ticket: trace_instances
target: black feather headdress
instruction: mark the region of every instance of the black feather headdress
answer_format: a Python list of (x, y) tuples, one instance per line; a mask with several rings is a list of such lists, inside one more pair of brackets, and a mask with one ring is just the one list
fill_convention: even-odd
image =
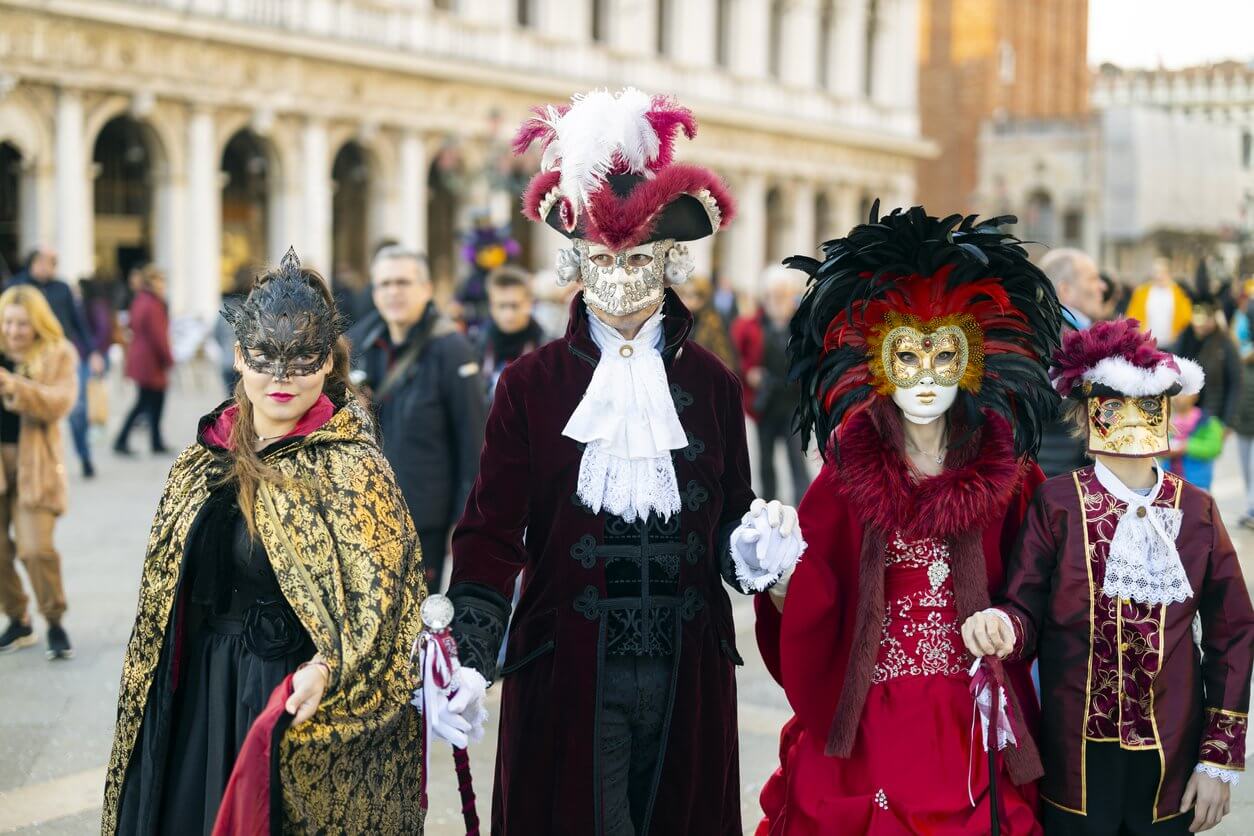
[(1013, 425), (1017, 455), (1034, 455), (1039, 446), (1043, 424), (1056, 418), (1060, 401), (1047, 376), (1048, 359), (1060, 344), (1061, 308), (1051, 282), (1030, 260), (1020, 241), (999, 228), (1017, 221), (1012, 215), (979, 220), (974, 216), (932, 217), (921, 206), (880, 216), (877, 200), (866, 223), (858, 225), (845, 237), (822, 244), (823, 261), (796, 255), (784, 263), (809, 275), (808, 287), (792, 323), (788, 348), (791, 378), (800, 382), (802, 390), (795, 422), (805, 445), (813, 433), (825, 458), (837, 447), (833, 432), (851, 413), (891, 396), (895, 388), (884, 379), (880, 350), (888, 327), (897, 322), (913, 323), (927, 332), (941, 327), (960, 328), (971, 347), (971, 359), (952, 412), (964, 427), (979, 427), (988, 413), (1000, 415)]

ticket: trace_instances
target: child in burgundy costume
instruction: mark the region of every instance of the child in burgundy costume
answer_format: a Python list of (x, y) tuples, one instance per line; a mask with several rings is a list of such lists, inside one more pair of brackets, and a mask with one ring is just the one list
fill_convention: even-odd
[[(1041, 784), (1047, 834), (1160, 834), (1198, 832), (1215, 826), (1227, 811), (1230, 789), (1243, 769), (1254, 638), (1254, 614), (1235, 551), (1211, 495), (1156, 466), (1153, 458), (1167, 452), (1171, 395), (1199, 391), (1203, 376), (1197, 364), (1159, 351), (1135, 320), (1122, 320), (1068, 335), (1052, 372), (1058, 392), (1071, 398), (1078, 425), (1086, 430), (1095, 465), (1047, 481), (1037, 492), (1009, 565), (1004, 603), (973, 618), (963, 629), (969, 648), (1014, 659), (1039, 658), (1043, 717), (1040, 739), (1046, 775)], [(1200, 621), (1200, 645), (1194, 641), (1194, 621)]]
[[(702, 168), (672, 163), (674, 135), (696, 130), (692, 114), (671, 102), (630, 89), (577, 96), (569, 107), (541, 109), (521, 129), (515, 149), (542, 144), (543, 165), (524, 198), (525, 212), (572, 240), (557, 263), (561, 282), (580, 281), (566, 335), (510, 363), (499, 379), (487, 425), (479, 475), (453, 539), (453, 629), (464, 665), (504, 684), (491, 832), (500, 836), (571, 836), (693, 833), (740, 836), (734, 669), (740, 662), (725, 581), (745, 593), (781, 584), (803, 548), (792, 509), (752, 498), (739, 381), (713, 354), (689, 340), (693, 318), (668, 285), (686, 281), (694, 268), (683, 243), (710, 235), (731, 219), (731, 200), (719, 178)], [(511, 620), (510, 599), (521, 573), (520, 595)], [(503, 668), (496, 662), (509, 621)]]
[[(795, 257), (788, 263), (811, 274), (810, 287), (792, 324), (791, 365), (802, 386), (800, 425), (827, 446), (825, 467), (800, 504), (800, 521), (808, 546), (785, 595), (773, 592), (756, 600), (759, 646), (796, 713), (780, 735), (781, 768), (763, 788), (760, 836), (819, 836), (823, 834), (982, 834), (990, 832), (990, 780), (987, 755), (974, 730), (970, 672), (974, 660), (963, 648), (958, 625), (985, 606), (1003, 584), (1003, 564), (1042, 473), (1029, 459), (1059, 402), (1046, 377), (1046, 360), (1057, 344), (1062, 312), (1048, 280), (1030, 263), (1018, 242), (997, 229), (1014, 219), (934, 218), (918, 207), (879, 218), (877, 203), (867, 223), (823, 245), (824, 261)], [(1035, 781), (1042, 770), (1029, 732), (1038, 715), (1027, 662), (1006, 665), (1010, 715), (1018, 744), (997, 755), (1002, 834), (1039, 834)]]

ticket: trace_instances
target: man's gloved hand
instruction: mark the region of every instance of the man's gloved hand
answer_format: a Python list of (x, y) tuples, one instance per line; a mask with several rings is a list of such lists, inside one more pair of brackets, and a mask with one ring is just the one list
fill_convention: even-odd
[(738, 526), (732, 533), (730, 540), (731, 554), (738, 578), (745, 589), (760, 592), (790, 573), (804, 551), (806, 546), (800, 532), (796, 510), (777, 501), (768, 502), (756, 498)]
[(423, 687), (428, 714), (427, 718), (432, 734), (458, 748), (466, 748), (470, 742), (478, 742), (483, 738), (487, 712), (485, 706), (487, 683), (483, 676), (472, 667), (459, 667), (453, 676), (452, 687), (446, 691), (435, 686), (431, 670), (425, 671)]

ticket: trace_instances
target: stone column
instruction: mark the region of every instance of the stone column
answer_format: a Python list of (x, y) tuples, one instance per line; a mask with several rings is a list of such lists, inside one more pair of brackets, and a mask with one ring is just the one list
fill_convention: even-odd
[(723, 234), (728, 236), (727, 262), (721, 266), (730, 277), (733, 284), (739, 291), (754, 293), (759, 289), (761, 275), (767, 261), (765, 249), (766, 231), (766, 198), (767, 186), (765, 176), (759, 173), (746, 173), (736, 178), (731, 192), (737, 197), (738, 215)]
[(328, 146), (329, 142), (326, 124), (320, 120), (310, 118), (302, 130), (302, 152), (301, 203), (303, 210), (303, 226), (299, 228), (296, 246), (303, 262), (328, 275), (332, 269), (332, 217), (331, 164)]
[(843, 236), (854, 226), (866, 220), (861, 214), (861, 207), (862, 189), (860, 185), (850, 182), (846, 182), (839, 185), (835, 190), (834, 215), (836, 228), (839, 234)]
[(754, 78), (765, 78), (768, 69), (770, 22), (770, 0), (734, 0), (732, 7), (730, 63), (729, 70), (736, 75)]
[(896, 0), (894, 13), (897, 19), (897, 45), (893, 59), (896, 72), (896, 84), (894, 102), (900, 108), (912, 111), (917, 110), (918, 68), (919, 42), (921, 37), (919, 0)]
[(831, 39), (832, 59), (829, 63), (833, 76), (831, 88), (841, 99), (860, 99), (865, 97), (865, 37), (867, 21), (867, 0), (837, 0)]
[(695, 265), (694, 277), (704, 277), (710, 280), (713, 263), (713, 255), (716, 236), (710, 236), (703, 239), (686, 243)]
[(83, 105), (80, 91), (61, 88), (57, 93), (55, 147), (56, 153), (55, 176), (56, 207), (56, 247), (59, 253), (59, 273), (71, 282), (94, 269), (93, 207), (90, 199), (93, 193), (89, 180), (88, 151), (85, 146)]
[(425, 249), (426, 240), (427, 182), (428, 158), (423, 139), (417, 132), (407, 131), (401, 137), (399, 151), (399, 210), (397, 222), (399, 240), (404, 246), (414, 249)]
[(792, 184), (788, 192), (790, 223), (790, 234), (782, 236), (787, 252), (771, 254), (771, 261), (779, 261), (792, 255), (816, 255), (819, 241), (815, 225), (815, 188), (811, 182), (802, 180)]
[(562, 249), (568, 248), (572, 245), (565, 237), (545, 224), (535, 224), (532, 241), (533, 245), (534, 270), (554, 273), (558, 252)]
[[(591, 42), (591, 2), (569, 2), (569, 0), (535, 0), (538, 17), (538, 30), (549, 37), (565, 41), (584, 42)], [(614, 37), (612, 30), (614, 17), (611, 11), (610, 20), (610, 38)], [(504, 3), (512, 9), (513, 3)]]
[(781, 28), (780, 81), (790, 86), (807, 89), (817, 86), (819, 65), (817, 50), (823, 47), (823, 34), (819, 28), (819, 0), (791, 0), (784, 8)]
[[(656, 53), (657, 31), (657, 3), (640, 0), (609, 0), (608, 6), (610, 10), (608, 24), (607, 41), (612, 48), (619, 52), (632, 55), (652, 55)], [(569, 6), (584, 6), (588, 3), (570, 3)]]
[(57, 202), (56, 167), (46, 153), (42, 153), (33, 160), (24, 160), (21, 175), (20, 198), (20, 230), (19, 253), (24, 255), (38, 245), (54, 241), (57, 228), (56, 218)]
[[(221, 193), (220, 160), (217, 153), (213, 112), (206, 108), (197, 107), (192, 110), (188, 124), (186, 213), (179, 213), (174, 205), (166, 221), (176, 226), (182, 221), (190, 234), (173, 233), (172, 242), (182, 242), (181, 249), (187, 254), (183, 266), (187, 288), (181, 299), (184, 306), (183, 314), (194, 315), (211, 323), (219, 305), (221, 286)], [(179, 172), (173, 172), (171, 178), (172, 202), (179, 202)], [(169, 267), (173, 268), (179, 252), (173, 252)]]
[(896, 12), (897, 4), (891, 0), (879, 0), (876, 7), (875, 28), (871, 42), (870, 83), (871, 100), (876, 104), (882, 106), (892, 106), (896, 93), (896, 58), (894, 52), (898, 45), (899, 37), (898, 32), (900, 20)]
[(675, 28), (672, 41), (675, 45), (669, 58), (677, 63), (698, 67), (709, 67), (715, 64), (717, 31), (717, 0), (679, 0), (674, 6)]
[(457, 13), (466, 19), (482, 24), (502, 27), (512, 25), (515, 21), (515, 2), (504, 3), (499, 0), (461, 0), (457, 5)]

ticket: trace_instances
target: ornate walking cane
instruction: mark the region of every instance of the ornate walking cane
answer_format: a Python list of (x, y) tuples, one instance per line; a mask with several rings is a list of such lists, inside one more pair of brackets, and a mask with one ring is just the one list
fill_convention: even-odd
[[(430, 722), (427, 696), (432, 688), (449, 700), (456, 695), (455, 675), (459, 667), (457, 645), (450, 628), (454, 613), (454, 604), (445, 595), (431, 594), (425, 600), (419, 609), (425, 627), (416, 642), (424, 673), (423, 696), (415, 698), (415, 704), (424, 718), (425, 744), (423, 756), (422, 797), (423, 806), (427, 808), (426, 785), (426, 760), (430, 745)], [(467, 749), (453, 746), (453, 755), (467, 836), (480, 836), (480, 829)]]
[[(990, 833), (994, 836), (1000, 836), (1006, 817), (1002, 798), (998, 785), (998, 753), (1003, 745), (1018, 745), (1005, 700), (1005, 674), (1001, 660), (994, 656), (986, 656), (977, 660), (971, 671), (972, 680), (970, 688), (975, 704), (973, 722), (979, 717), (983, 731), (984, 745), (987, 753), (989, 777)], [(972, 747), (977, 745), (973, 724), (973, 734)], [(970, 795), (970, 775), (968, 775), (968, 790)]]

